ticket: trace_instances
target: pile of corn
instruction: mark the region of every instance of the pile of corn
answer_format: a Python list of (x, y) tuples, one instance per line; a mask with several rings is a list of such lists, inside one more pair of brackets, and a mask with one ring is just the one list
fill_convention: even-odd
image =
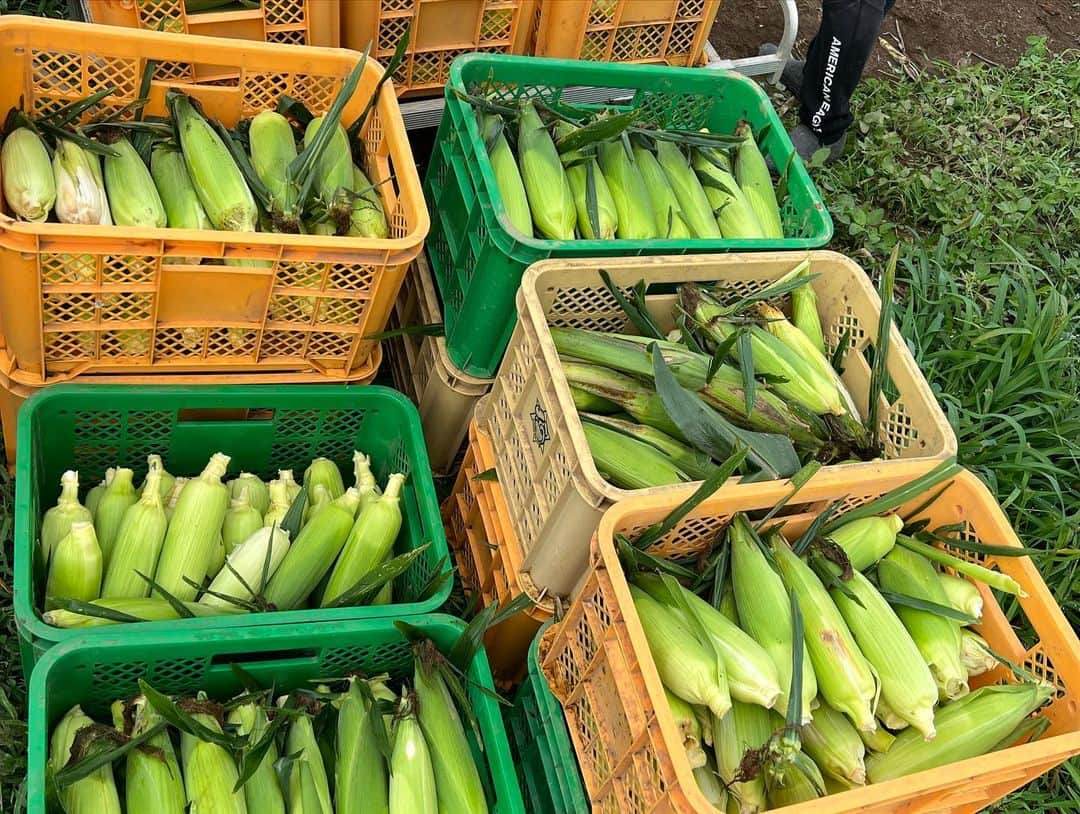
[[(329, 682), (279, 698), (272, 706), (268, 692), (249, 692), (220, 705), (201, 693), (192, 698), (171, 699), (144, 685), (144, 695), (113, 702), (111, 724), (95, 722), (76, 705), (56, 724), (51, 737), (50, 759), (64, 811), (100, 814), (182, 814), (186, 811), (237, 814), (338, 814), (365, 811), (398, 814), (435, 814), (439, 811), (484, 814), (488, 811), (480, 774), (433, 645), (426, 641), (417, 647), (412, 686), (403, 682), (398, 695), (389, 687), (388, 677), (348, 678), (343, 689), (333, 691)], [(64, 785), (63, 770), (75, 775), (81, 761), (111, 750), (114, 757), (88, 775)], [(139, 745), (123, 754), (118, 749), (136, 739)]]
[(533, 101), (525, 101), (513, 110), (475, 99), (480, 126), (501, 198), (511, 224), (519, 232), (553, 240), (594, 239), (776, 239), (785, 237), (772, 177), (748, 123), (740, 122), (733, 136), (658, 130), (634, 120), (633, 114), (617, 114), (613, 111), (585, 114), (571, 110), (544, 109), (550, 120), (545, 122)]
[[(688, 758), (703, 795), (720, 811), (757, 812), (803, 802), (869, 783), (881, 782), (981, 755), (1031, 736), (1046, 720), (1028, 717), (1050, 699), (1054, 688), (1030, 680), (969, 690), (969, 680), (999, 665), (985, 641), (965, 626), (981, 619), (982, 596), (972, 581), (937, 569), (935, 562), (1014, 594), (1021, 586), (1005, 576), (898, 533), (905, 522), (893, 514), (854, 519), (818, 537), (802, 556), (775, 528), (762, 538), (744, 515), (734, 517), (721, 550), (725, 565), (708, 601), (669, 576), (627, 565), (633, 600)], [(793, 641), (801, 626), (802, 642)]]
[[(346, 489), (336, 463), (319, 457), (306, 470), (302, 487), (286, 469), (268, 484), (249, 472), (223, 483), (230, 458), (216, 452), (200, 475), (189, 479), (168, 474), (159, 456), (149, 455), (149, 472), (137, 489), (130, 468), (109, 469), (105, 481), (91, 489), (81, 505), (77, 472), (63, 473), (59, 502), (43, 515), (38, 553), (47, 573), (43, 609), (45, 622), (63, 628), (96, 626), (128, 621), (155, 621), (246, 612), (360, 604), (389, 604), (392, 600), (392, 573), (374, 590), (364, 589), (390, 559), (403, 521), (399, 500), (405, 476), (393, 473), (380, 493), (366, 455), (354, 453), (354, 486)], [(301, 523), (289, 524), (290, 510), (303, 490), (304, 501), (292, 514), (303, 513)], [(300, 529), (291, 540), (290, 524)]]
[[(871, 459), (880, 456), (880, 447), (827, 355), (813, 289), (808, 285), (809, 263), (801, 264), (784, 278), (799, 284), (789, 296), (791, 319), (765, 300), (725, 307), (707, 287), (688, 282), (678, 291), (678, 329), (663, 339), (650, 320), (637, 323), (642, 332), (652, 329), (655, 337), (609, 334), (579, 328), (553, 327), (549, 329), (583, 425), (585, 436), (599, 472), (618, 487), (636, 489), (707, 479), (734, 446), (705, 445), (674, 418), (656, 379), (654, 354), (658, 352), (680, 388), (693, 395), (693, 406), (710, 421), (721, 424), (735, 440), (780, 438), (789, 468), (772, 472), (772, 477), (788, 477), (804, 463)], [(640, 315), (646, 310), (641, 303), (628, 311)]]
[[(17, 218), (34, 222), (56, 221), (70, 224), (247, 232), (264, 231), (386, 238), (388, 226), (378, 188), (363, 171), (354, 154), (354, 143), (333, 112), (315, 118), (295, 104), (289, 110), (294, 119), (268, 109), (239, 124), (234, 133), (203, 116), (194, 100), (179, 91), (168, 92), (169, 117), (156, 122), (108, 122), (109, 126), (57, 127), (55, 118), (36, 121), (16, 111), (8, 118), (19, 125), (6, 134), (0, 154), (3, 194), (9, 211)], [(334, 124), (318, 139), (325, 118)], [(144, 125), (129, 133), (134, 124)]]

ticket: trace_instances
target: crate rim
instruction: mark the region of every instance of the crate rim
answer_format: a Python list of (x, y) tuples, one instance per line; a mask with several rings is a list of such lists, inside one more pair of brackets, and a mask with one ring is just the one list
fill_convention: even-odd
[[(430, 216), (423, 202), (422, 186), (413, 162), (405, 172), (395, 172), (395, 178), (403, 188), (401, 197), (414, 202), (412, 215), (416, 226), (410, 233), (398, 238), (374, 239), (342, 236), (330, 240), (314, 235), (283, 235), (270, 232), (209, 231), (181, 229), (37, 223), (16, 220), (0, 212), (0, 244), (6, 245), (10, 242), (6, 235), (10, 232), (38, 238), (56, 236), (62, 233), (75, 238), (99, 238), (101, 242), (133, 240), (142, 242), (220, 244), (224, 247), (235, 243), (252, 244), (280, 252), (285, 245), (308, 249), (383, 251), (388, 258), (401, 253), (415, 252), (430, 228)], [(177, 34), (93, 23), (44, 19), (23, 15), (5, 15), (0, 18), (0, 40), (10, 32), (22, 30), (44, 34), (58, 30), (74, 30), (92, 34), (96, 41), (134, 41), (142, 44), (150, 55), (161, 45), (211, 51), (226, 61), (240, 59), (248, 53), (270, 56), (282, 49), (292, 57), (317, 56), (347, 64), (350, 71), (364, 56), (350, 49), (272, 43), (190, 34)], [(384, 97), (391, 113), (401, 116), (396, 95), (389, 91)], [(380, 79), (386, 71), (377, 60), (369, 58), (363, 70), (373, 70)], [(183, 255), (182, 246), (172, 253), (178, 256)], [(381, 89), (377, 104), (382, 103), (384, 95)], [(184, 87), (190, 83), (176, 82)]]
[[(109, 642), (98, 637), (79, 636), (51, 648), (39, 661), (28, 683), (28, 698), (42, 699), (42, 703), (31, 703), (28, 721), (28, 755), (37, 744), (42, 750), (42, 757), (48, 757), (49, 726), (46, 717), (46, 677), (55, 662), (65, 658), (70, 651), (108, 646)], [(393, 619), (386, 617), (344, 623), (330, 620), (311, 623), (282, 624), (269, 629), (241, 628), (230, 637), (230, 646), (239, 647), (245, 642), (298, 642), (313, 634), (311, 625), (321, 628), (340, 628), (343, 624), (357, 630), (373, 623), (398, 629)], [(491, 735), (503, 734), (491, 745), (484, 739), (484, 752), (488, 759), (488, 768), (494, 788), (500, 786), (498, 774), (514, 773), (508, 738), (500, 712), (496, 706), (494, 718), (498, 723)], [(175, 640), (175, 634), (147, 629), (126, 635), (117, 632), (115, 644), (132, 645), (139, 642), (165, 645)], [(427, 613), (409, 619), (420, 628), (445, 626), (463, 634), (466, 626), (463, 621), (447, 614)], [(478, 647), (470, 667), (479, 673), (484, 690), (494, 692), (495, 686), (484, 647)], [(514, 809), (513, 803), (520, 801), (520, 792), (515, 781), (510, 788), (500, 789), (511, 794), (507, 814), (524, 814), (523, 801)], [(194, 630), (188, 636), (190, 641), (213, 640)], [(28, 780), (28, 791), (39, 791), (36, 780)], [(36, 740), (39, 735), (44, 737), (44, 744)], [(262, 649), (268, 652), (274, 648), (268, 647)], [(28, 771), (28, 776), (35, 777), (34, 773)], [(35, 776), (42, 780), (43, 773)], [(490, 698), (493, 705), (498, 703)]]
[[(545, 57), (473, 52), (460, 55), (452, 63), (444, 94), (448, 107), (468, 104), (456, 95), (466, 91), (463, 73), (474, 64), (549, 67), (575, 71), (584, 80), (594, 77), (601, 79), (615, 71), (628, 79), (674, 73), (686, 76), (698, 76), (701, 68), (635, 63), (608, 63)], [(729, 81), (746, 86), (756, 97), (770, 126), (782, 134), (791, 149), (791, 168), (813, 191), (814, 209), (823, 220), (824, 234), (819, 238), (783, 237), (774, 241), (778, 247), (797, 248), (829, 245), (834, 235), (835, 227), (831, 215), (800, 157), (791, 145), (779, 116), (768, 97), (756, 83), (741, 73), (727, 69), (704, 68)], [(759, 238), (621, 239), (616, 237), (610, 240), (575, 240), (576, 248), (615, 247), (631, 252), (648, 248), (652, 250), (677, 249), (688, 244), (695, 249), (708, 250), (717, 245), (731, 250), (751, 249), (763, 241)], [(493, 213), (502, 228), (516, 243), (534, 250), (549, 251), (552, 247), (568, 242), (525, 235), (513, 227), (500, 195), (496, 194), (497, 186), (493, 169), (485, 151), (480, 151), (477, 162), (483, 182), (491, 194)], [(469, 138), (474, 144), (483, 142), (474, 116), (464, 116), (464, 125)], [(610, 87), (610, 82), (600, 81), (594, 87)]]
[[(19, 411), (18, 424), (19, 446), (23, 451), (16, 461), (15, 540), (27, 541), (22, 545), (15, 544), (15, 575), (13, 587), (13, 607), (19, 631), (30, 637), (30, 645), (42, 640), (54, 642), (45, 652), (50, 652), (66, 640), (110, 635), (113, 625), (70, 630), (47, 625), (33, 606), (24, 574), (33, 579), (31, 564), (24, 562), (35, 542), (30, 540), (30, 495), (33, 489), (31, 457), (28, 453), (32, 416), (37, 408), (54, 400), (78, 396), (91, 400), (121, 393), (193, 395), (247, 399), (286, 393), (293, 396), (305, 392), (325, 395), (336, 389), (342, 396), (348, 389), (384, 401), (400, 413), (404, 421), (402, 436), (418, 471), (430, 473), (430, 465), (416, 408), (403, 393), (381, 385), (361, 385), (332, 388), (322, 385), (217, 385), (212, 387), (192, 385), (62, 384), (40, 390), (29, 398)], [(251, 628), (264, 629), (291, 624), (377, 619), (395, 613), (405, 617), (433, 613), (445, 604), (452, 590), (452, 579), (432, 596), (421, 602), (333, 609), (304, 609), (138, 623), (134, 626), (164, 632), (164, 626), (180, 625), (184, 631), (234, 634)], [(452, 567), (437, 498), (433, 488), (415, 488), (417, 509), (433, 539), (428, 540), (436, 557), (445, 557)], [(318, 619), (305, 619), (314, 610), (322, 615)]]

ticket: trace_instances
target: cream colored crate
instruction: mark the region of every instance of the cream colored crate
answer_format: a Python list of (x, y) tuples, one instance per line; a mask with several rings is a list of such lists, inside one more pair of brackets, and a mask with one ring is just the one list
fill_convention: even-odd
[[(871, 373), (866, 351), (875, 343), (881, 303), (866, 274), (856, 262), (835, 252), (813, 251), (641, 258), (552, 260), (535, 264), (525, 273), (517, 298), (518, 322), (489, 397), (476, 412), (478, 425), (491, 439), (498, 458), (497, 467), (515, 531), (523, 551), (522, 571), (535, 587), (557, 594), (568, 594), (586, 569), (589, 542), (603, 510), (618, 500), (651, 492), (692, 491), (694, 484), (628, 492), (606, 482), (595, 468), (550, 336), (548, 324), (633, 333), (627, 318), (598, 275), (603, 268), (624, 291), (644, 279), (650, 287), (693, 281), (716, 282), (720, 298), (734, 298), (763, 289), (809, 256), (823, 329), (831, 348), (849, 328), (853, 339), (845, 358), (844, 382), (865, 415)], [(956, 455), (956, 437), (895, 326), (891, 338), (888, 371), (899, 397), (890, 402), (883, 397), (879, 412), (886, 460), (830, 465), (822, 471), (849, 479), (878, 474), (894, 460), (923, 463), (928, 471), (937, 461)], [(647, 295), (648, 307), (663, 330), (673, 329), (674, 294)]]
[[(416, 403), (418, 407), (432, 470), (438, 474), (449, 474), (468, 435), (468, 428), (477, 401), (489, 391), (493, 380), (474, 377), (459, 370), (449, 359), (444, 338), (418, 335), (402, 335), (388, 342), (390, 364), (395, 386)], [(420, 254), (409, 269), (395, 304), (390, 323), (391, 328), (442, 323), (442, 315), (431, 271), (425, 255)]]

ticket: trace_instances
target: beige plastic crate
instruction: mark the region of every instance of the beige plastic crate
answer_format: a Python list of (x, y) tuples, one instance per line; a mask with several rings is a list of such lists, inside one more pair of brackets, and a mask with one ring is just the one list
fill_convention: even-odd
[[(600, 278), (599, 269), (607, 270), (615, 284), (626, 290), (643, 279), (651, 287), (694, 281), (716, 281), (718, 294), (736, 297), (760, 290), (809, 257), (826, 342), (834, 346), (848, 328), (853, 339), (845, 359), (844, 381), (865, 415), (870, 375), (867, 351), (875, 341), (881, 301), (860, 266), (838, 252), (814, 251), (639, 258), (554, 260), (534, 264), (523, 277), (517, 297), (518, 322), (488, 399), (475, 413), (479, 427), (492, 438), (500, 481), (523, 553), (522, 570), (536, 587), (561, 596), (569, 592), (585, 571), (589, 542), (604, 509), (619, 500), (652, 492), (693, 490), (693, 484), (627, 492), (604, 481), (595, 467), (548, 329), (548, 324), (633, 332), (624, 314)], [(879, 411), (886, 461), (834, 464), (822, 470), (849, 479), (878, 474), (894, 459), (923, 463), (926, 469), (957, 452), (956, 437), (898, 331), (893, 328), (888, 369), (900, 397), (890, 403), (883, 398)], [(647, 294), (648, 306), (663, 330), (671, 330), (674, 294)]]
[[(388, 342), (390, 366), (395, 385), (418, 405), (432, 470), (436, 474), (450, 473), (464, 443), (477, 401), (489, 391), (493, 380), (474, 377), (459, 370), (449, 359), (444, 338), (418, 335), (401, 335)], [(391, 328), (442, 323), (442, 316), (433, 277), (426, 257), (422, 252), (410, 266), (398, 295), (390, 322)]]

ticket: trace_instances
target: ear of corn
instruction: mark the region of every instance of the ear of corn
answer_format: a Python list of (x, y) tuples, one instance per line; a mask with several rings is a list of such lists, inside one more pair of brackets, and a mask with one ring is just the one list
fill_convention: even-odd
[(533, 104), (525, 101), (520, 107), (518, 137), (518, 162), (534, 225), (541, 236), (554, 240), (572, 240), (577, 219), (573, 196), (557, 149)]
[(20, 218), (32, 222), (43, 222), (47, 220), (56, 200), (56, 185), (53, 171), (45, 144), (37, 134), (28, 128), (17, 128), (5, 139), (0, 154), (0, 177), (2, 181), (4, 197), (12, 211)]
[[(581, 150), (566, 152), (560, 156), (573, 197), (577, 216), (577, 229), (584, 239), (614, 239), (618, 224), (618, 215), (613, 198), (595, 157), (585, 155)], [(559, 122), (556, 126), (556, 134), (562, 138), (574, 131), (575, 127), (565, 122)], [(595, 203), (596, 224), (600, 231), (595, 230), (590, 211), (590, 182)]]
[(818, 684), (819, 692), (826, 702), (849, 717), (858, 729), (873, 730), (876, 726), (872, 711), (878, 695), (877, 682), (870, 664), (860, 650), (846, 622), (818, 577), (783, 541), (774, 539), (772, 551), (785, 585), (796, 597), (804, 618), (804, 638)]
[(360, 167), (353, 164), (353, 184), (351, 189), (356, 195), (353, 204), (349, 233), (350, 235), (380, 239), (386, 238), (389, 232), (389, 227), (378, 191)]
[(984, 674), (996, 668), (999, 663), (993, 656), (985, 639), (971, 630), (963, 629), (961, 633), (961, 660), (969, 678)]
[(740, 766), (747, 751), (763, 747), (770, 739), (773, 729), (769, 712), (757, 705), (733, 701), (731, 710), (725, 715), (714, 719), (713, 741), (719, 775), (739, 804), (738, 809), (741, 814), (766, 810), (764, 778), (760, 776), (749, 780), (737, 780)]
[[(125, 811), (130, 812), (154, 812), (158, 814), (184, 814), (187, 806), (181, 772), (172, 742), (167, 732), (163, 731), (146, 741), (147, 749), (138, 748), (128, 752), (125, 769)], [(137, 737), (165, 720), (142, 695), (132, 702), (135, 708), (133, 728), (129, 735)]]
[(371, 470), (369, 456), (357, 451), (354, 455), (354, 484), (360, 496), (360, 506), (359, 510), (361, 513), (370, 505), (377, 501), (381, 494), (376, 480)]
[[(657, 347), (680, 385), (695, 390), (704, 402), (741, 426), (761, 431), (786, 434), (794, 441), (813, 447), (821, 444), (813, 428), (778, 396), (765, 388), (757, 388), (752, 413), (747, 417), (742, 373), (735, 368), (721, 364), (709, 380), (710, 358), (676, 343), (569, 328), (553, 327), (550, 332), (560, 354), (589, 362), (595, 366), (590, 370), (563, 360), (564, 372), (574, 371), (575, 376), (566, 376), (572, 385), (615, 403), (641, 423), (649, 424), (681, 440), (681, 435), (652, 390), (635, 379), (615, 374), (614, 369), (651, 380), (654, 371), (649, 348)], [(650, 396), (657, 403), (648, 405), (649, 415), (642, 410)], [(632, 393), (632, 401), (625, 397)]]
[(334, 563), (348, 537), (354, 522), (354, 513), (359, 504), (359, 495), (353, 487), (344, 494), (324, 507), (299, 532), (267, 587), (265, 599), (280, 610), (295, 609), (309, 596)]
[(986, 754), (1013, 731), (1024, 719), (1051, 698), (1054, 689), (1048, 684), (995, 685), (984, 687), (941, 707), (935, 717), (936, 739), (925, 742), (920, 733), (912, 729), (901, 732), (886, 753), (871, 755), (867, 761), (869, 782), (877, 783)]
[(906, 729), (910, 726), (909, 722), (898, 714), (892, 707), (886, 698), (882, 696), (879, 701), (875, 712), (878, 720), (888, 729), (897, 732)]
[(726, 239), (759, 239), (765, 237), (765, 233), (746, 195), (739, 186), (731, 172), (730, 162), (722, 151), (703, 148), (696, 151), (692, 159), (692, 166), (703, 187), (721, 235)]
[(110, 145), (119, 155), (104, 157), (104, 177), (113, 219), (117, 225), (150, 228), (164, 228), (167, 224), (167, 216), (150, 171), (130, 142), (124, 137)]
[[(148, 468), (148, 477), (151, 472), (155, 471), (159, 474), (158, 481), (159, 493), (161, 497), (163, 505), (167, 500), (176, 482), (176, 478), (165, 469), (161, 456), (156, 454), (151, 454), (147, 456)], [(141, 496), (145, 490), (147, 482), (147, 478), (146, 477), (140, 485), (137, 493)]]
[(437, 814), (439, 810), (435, 776), (430, 753), (419, 723), (407, 699), (403, 699), (395, 727), (390, 768), (389, 797), (389, 814)]
[(269, 194), (272, 211), (291, 212), (296, 208), (300, 190), (290, 189), (287, 174), (289, 166), (298, 156), (292, 128), (285, 117), (273, 110), (264, 110), (252, 119), (249, 130), (249, 139), (252, 167)]
[(200, 604), (227, 609), (237, 606), (225, 597), (234, 598), (244, 602), (254, 599), (252, 592), (261, 593), (264, 587), (262, 575), (267, 561), (267, 553), (269, 547), (269, 559), (268, 578), (272, 578), (289, 550), (289, 535), (279, 527), (262, 527), (256, 530), (227, 556), (227, 565), (217, 572), (207, 591), (199, 600)]
[(220, 531), (228, 505), (228, 490), (222, 480), (227, 468), (230, 458), (222, 453), (215, 453), (199, 476), (188, 481), (180, 493), (169, 524), (159, 561), (155, 580), (170, 594), (183, 601), (194, 600), (203, 581), (211, 569), (220, 537)]
[(168, 98), (174, 124), (177, 131), (188, 172), (206, 214), (215, 229), (226, 231), (255, 232), (258, 221), (258, 210), (251, 192), (227, 147), (218, 134), (194, 107), (189, 97), (181, 93), (169, 92)]
[(665, 694), (670, 712), (673, 718), (688, 760), (692, 769), (696, 769), (706, 765), (706, 754), (702, 746), (702, 729), (694, 708), (689, 704), (676, 696), (665, 688)]
[[(734, 699), (758, 705), (766, 709), (772, 708), (781, 696), (781, 689), (776, 668), (766, 650), (718, 610), (696, 594), (680, 586), (682, 601), (695, 615), (723, 660), (731, 695)], [(683, 612), (672, 603), (664, 581), (654, 575), (640, 575), (635, 582), (656, 600), (685, 620)], [(692, 630), (693, 626), (686, 624)]]
[(830, 361), (825, 357), (824, 352), (817, 349), (812, 340), (787, 319), (781, 311), (768, 303), (758, 303), (756, 307), (758, 312), (764, 320), (765, 329), (804, 360), (807, 365), (815, 370), (820, 379), (830, 381), (840, 397), (847, 413), (857, 419), (860, 415), (852, 397)]
[(783, 226), (770, 172), (756, 143), (752, 129), (748, 123), (741, 122), (734, 133), (742, 139), (736, 147), (734, 173), (739, 186), (744, 192), (765, 232), (765, 237), (778, 239), (784, 237)]
[(508, 220), (515, 230), (527, 236), (532, 236), (533, 226), (529, 204), (517, 163), (506, 139), (502, 132), (503, 122), (498, 116), (484, 113), (481, 117), (481, 128), (499, 195), (507, 214)]
[(826, 704), (821, 704), (814, 710), (812, 723), (803, 725), (801, 732), (802, 747), (824, 773), (849, 788), (866, 784), (865, 757), (865, 746), (858, 733), (847, 718)]
[(895, 736), (882, 726), (878, 726), (873, 732), (863, 731), (857, 731), (867, 750), (882, 753), (887, 752), (895, 740)]
[[(316, 175), (315, 188), (319, 199), (327, 209), (331, 221), (337, 224), (339, 234), (343, 234), (349, 230), (352, 210), (351, 194), (354, 181), (353, 162), (347, 134), (339, 123), (335, 132), (319, 159)], [(309, 148), (325, 119), (321, 116), (313, 119), (307, 126), (305, 133), (305, 145)]]
[(937, 685), (917, 646), (896, 614), (870, 581), (859, 572), (843, 583), (849, 594), (834, 587), (830, 593), (853, 634), (861, 652), (875, 669), (880, 681), (882, 696), (901, 718), (923, 733), (928, 740), (934, 737), (933, 712), (938, 696)]
[(189, 175), (183, 154), (175, 148), (164, 146), (154, 148), (151, 157), (150, 170), (165, 212), (167, 225), (171, 228), (202, 230), (210, 230), (214, 228), (204, 210), (201, 202)]
[(105, 598), (133, 598), (149, 596), (150, 586), (140, 574), (150, 577), (154, 575), (167, 529), (168, 523), (160, 493), (161, 470), (151, 469), (147, 476), (146, 487), (138, 501), (127, 509), (123, 517), (105, 573), (101, 596)]
[[(822, 354), (827, 354), (818, 308), (817, 297), (812, 284), (808, 283), (794, 289), (791, 293), (792, 320), (797, 328), (808, 338), (815, 349)], [(810, 276), (810, 267), (807, 260), (804, 267), (799, 276), (805, 278)]]
[[(285, 801), (274, 765), (278, 759), (277, 745), (271, 742), (253, 775), (244, 783), (243, 792), (247, 811), (251, 814), (286, 814)], [(247, 736), (249, 748), (262, 741), (269, 725), (265, 711), (257, 703), (249, 702), (234, 707), (229, 711), (227, 720), (229, 724), (235, 727), (238, 735)]]
[(726, 812), (728, 803), (728, 792), (717, 775), (715, 765), (710, 757), (706, 765), (693, 770), (694, 778), (703, 796), (718, 812)]
[(384, 561), (391, 552), (401, 527), (402, 519), (400, 504), (400, 494), (404, 481), (404, 475), (397, 473), (391, 475), (383, 495), (365, 509), (355, 521), (331, 575), (321, 602), (322, 607), (327, 607)]
[(101, 551), (92, 525), (84, 521), (76, 521), (56, 546), (51, 556), (46, 585), (46, 608), (52, 607), (52, 599), (68, 599), (87, 601), (98, 598), (101, 585), (103, 564)]
[(61, 491), (56, 505), (45, 512), (42, 521), (40, 535), (40, 559), (42, 564), (46, 564), (56, 546), (70, 530), (72, 524), (76, 522), (93, 522), (93, 517), (89, 510), (79, 503), (78, 495), (79, 489), (78, 473), (69, 469), (61, 476)]
[[(802, 405), (815, 414), (846, 415), (847, 409), (832, 379), (823, 375), (803, 357), (758, 325), (752, 325), (748, 327), (756, 373), (777, 377), (775, 392), (785, 398)], [(736, 330), (736, 326), (727, 320), (720, 303), (698, 286), (685, 285), (681, 288), (683, 309), (701, 326), (704, 333), (712, 340), (718, 343), (727, 340)]]
[(246, 472), (241, 472), (237, 477), (228, 483), (230, 498), (234, 499), (239, 498), (242, 491), (246, 489), (250, 503), (260, 514), (265, 514), (269, 508), (270, 500), (269, 487), (256, 475)]
[(269, 507), (263, 518), (263, 526), (270, 527), (280, 524), (284, 519), (291, 505), (291, 501), (285, 484), (278, 480), (274, 480), (268, 485), (269, 497)]
[[(938, 688), (939, 698), (943, 701), (954, 700), (968, 692), (967, 673), (960, 659), (961, 635), (959, 623), (931, 612), (899, 605), (896, 610), (931, 671)], [(931, 563), (923, 557), (897, 546), (878, 564), (878, 580), (884, 590), (941, 605), (948, 605), (945, 592)]]
[[(788, 595), (780, 576), (773, 569), (751, 534), (748, 523), (742, 515), (735, 518), (729, 531), (732, 579), (739, 620), (742, 626), (769, 656), (774, 665), (780, 690), (775, 708), (783, 714), (787, 714), (793, 666), (793, 623)], [(802, 649), (802, 684), (801, 707), (803, 711), (803, 722), (809, 721), (812, 702), (818, 691), (817, 678), (805, 645)]]
[(639, 489), (685, 482), (690, 479), (668, 457), (653, 447), (621, 433), (592, 423), (583, 423), (582, 428), (596, 467), (601, 476), (617, 486), (627, 489)]
[(226, 556), (263, 526), (263, 512), (253, 504), (250, 493), (251, 487), (247, 484), (242, 484), (235, 495), (231, 500), (223, 521), (221, 532)]
[(610, 415), (621, 412), (620, 406), (616, 403), (586, 390), (570, 384), (570, 392), (576, 409), (580, 412), (604, 415)]
[[(69, 814), (120, 814), (121, 808), (111, 764), (105, 764), (89, 775), (60, 790), (59, 795), (63, 810)], [(54, 771), (59, 771), (69, 762), (76, 737), (81, 729), (95, 726), (94, 722), (84, 714), (78, 705), (70, 710), (56, 727), (51, 741), (50, 754)]]
[(634, 159), (622, 142), (607, 142), (598, 144), (598, 155), (599, 163), (616, 208), (618, 225), (616, 231), (617, 238), (630, 240), (655, 239), (666, 229), (666, 224), (658, 225), (655, 218), (650, 192)]
[(107, 485), (96, 511), (94, 524), (98, 542), (101, 548), (104, 565), (108, 565), (112, 550), (125, 514), (130, 507), (135, 504), (138, 499), (133, 482), (133, 473), (131, 469), (121, 467), (116, 469), (112, 481)]
[[(96, 599), (89, 603), (105, 610), (117, 611), (142, 621), (170, 621), (180, 618), (179, 613), (167, 599), (155, 598), (132, 598)], [(65, 610), (53, 610), (44, 612), (43, 617), (46, 624), (64, 629), (99, 627), (119, 623), (111, 619), (90, 615), (85, 615)], [(235, 608), (227, 609), (189, 602), (183, 602), (184, 607), (196, 618), (232, 614), (242, 612)]]
[(851, 565), (855, 570), (864, 571), (872, 566), (894, 549), (897, 533), (903, 528), (903, 519), (894, 513), (881, 517), (867, 517), (848, 522), (838, 527), (827, 535), (827, 539), (842, 548), (847, 556)]
[(826, 792), (825, 780), (816, 764), (803, 752), (797, 751), (789, 755), (782, 757), (765, 771), (768, 806), (775, 809), (811, 802), (823, 796)]
[(174, 512), (180, 496), (183, 489), (190, 479), (185, 477), (177, 477), (174, 482), (173, 487), (164, 503), (167, 518), (171, 521)]
[(704, 706), (721, 718), (731, 706), (727, 677), (720, 659), (705, 647), (674, 613), (650, 597), (646, 592), (635, 586), (630, 586), (633, 600), (652, 655), (662, 682), (674, 694), (692, 704)]
[(938, 572), (938, 577), (944, 592), (948, 605), (978, 619), (982, 618), (984, 600), (978, 588), (972, 581), (960, 576)]
[(348, 690), (338, 702), (338, 712), (336, 736), (337, 758), (335, 765), (335, 794), (336, 810), (340, 812), (369, 811), (373, 814), (385, 814), (388, 810), (388, 777), (386, 764), (380, 752), (369, 714), (370, 705), (360, 690), (356, 677), (350, 678)]
[(97, 510), (106, 488), (115, 476), (116, 469), (111, 467), (106, 470), (104, 479), (98, 484), (91, 488), (86, 496), (85, 505), (92, 517), (96, 517)]
[(317, 513), (324, 507), (334, 501), (328, 489), (323, 484), (319, 483), (314, 485), (309, 491), (309, 500), (303, 511), (302, 526), (306, 526)]
[(331, 499), (338, 499), (345, 491), (344, 482), (339, 468), (333, 461), (322, 457), (313, 460), (304, 473), (304, 485), (309, 491), (309, 497), (314, 487), (320, 484), (326, 488), (329, 493)]
[[(221, 746), (187, 733), (181, 733), (181, 748), (185, 790), (192, 812), (214, 812), (218, 814), (248, 814), (243, 790), (232, 791), (239, 778), (238, 767), (229, 752)], [(190, 713), (196, 721), (214, 732), (221, 732), (221, 726), (213, 715), (197, 711)]]
[(106, 191), (100, 180), (100, 160), (98, 156), (87, 151), (73, 141), (66, 139), (58, 139), (53, 159), (53, 168), (56, 192), (55, 210), (58, 220), (63, 223), (82, 224), (103, 224), (103, 218), (108, 218), (110, 213)]
[(469, 812), (473, 814), (486, 814), (488, 809), (482, 783), (454, 701), (437, 667), (421, 654), (415, 659), (414, 688), (416, 694), (418, 719), (429, 751), (436, 783), (439, 810), (448, 814), (452, 812)]
[(700, 182), (679, 147), (674, 143), (663, 140), (656, 140), (656, 158), (679, 203), (684, 220), (695, 238), (706, 239), (715, 239), (721, 237), (721, 232), (712, 213), (712, 207)]
[(659, 396), (652, 387), (631, 377), (596, 364), (586, 364), (562, 360), (562, 370), (571, 386), (615, 404), (640, 423), (656, 428), (680, 440), (685, 440), (663, 406)]
[(303, 486), (295, 480), (292, 469), (278, 470), (278, 480), (284, 484), (290, 503), (298, 496)]
[(683, 472), (692, 480), (705, 480), (718, 469), (709, 456), (694, 449), (656, 428), (611, 416), (595, 415), (585, 412), (581, 414), (582, 422), (593, 423), (643, 442), (664, 454)]
[[(304, 814), (334, 814), (327, 773), (321, 750), (315, 735), (311, 716), (302, 712), (289, 725), (285, 748), (287, 754), (296, 756), (289, 779), (289, 811)], [(302, 782), (305, 768), (309, 775), (306, 782)]]
[(648, 196), (653, 208), (654, 219), (658, 230), (657, 237), (661, 238), (685, 240), (691, 238), (691, 232), (685, 221), (680, 204), (662, 168), (653, 153), (642, 147), (633, 147), (634, 161), (648, 191)]

